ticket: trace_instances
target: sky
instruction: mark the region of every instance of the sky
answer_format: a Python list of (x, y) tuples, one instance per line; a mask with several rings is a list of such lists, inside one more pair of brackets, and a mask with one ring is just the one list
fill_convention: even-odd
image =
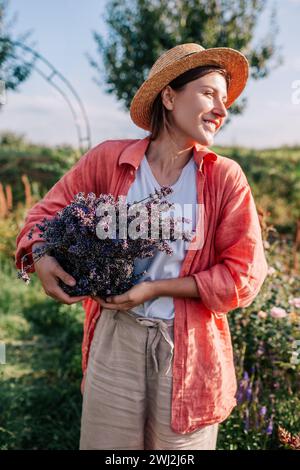
[[(11, 31), (16, 35), (28, 31), (32, 31), (29, 42), (35, 50), (68, 80), (79, 96), (85, 108), (91, 131), (91, 141), (92, 147), (106, 139), (143, 138), (148, 133), (132, 123), (129, 113), (113, 95), (107, 94), (105, 83), (100, 86), (93, 81), (98, 74), (90, 65), (86, 57), (87, 53), (98, 59), (92, 32), (96, 30), (106, 37), (108, 31), (104, 19), (107, 0), (9, 0), (9, 19), (18, 14)], [(284, 61), (283, 65), (272, 71), (268, 77), (260, 80), (249, 79), (243, 94), (248, 100), (247, 108), (242, 115), (232, 117), (230, 123), (216, 135), (214, 145), (231, 145), (255, 148), (275, 148), (284, 145), (300, 145), (300, 33), (299, 29), (300, 7), (300, 0), (268, 0), (266, 11), (260, 16), (253, 44), (259, 44), (268, 29), (271, 6), (275, 3), (277, 11), (278, 34), (276, 42)], [(6, 102), (0, 113), (0, 132), (11, 131), (22, 134), (29, 140), (36, 143), (51, 145), (70, 144), (78, 147), (78, 133), (72, 113), (60, 93), (47, 82), (37, 71), (33, 71), (29, 79), (20, 86), (18, 92), (7, 92)], [(83, 138), (88, 134), (76, 101), (72, 100)], [(49, 69), (39, 61), (38, 66), (43, 73), (49, 74)]]

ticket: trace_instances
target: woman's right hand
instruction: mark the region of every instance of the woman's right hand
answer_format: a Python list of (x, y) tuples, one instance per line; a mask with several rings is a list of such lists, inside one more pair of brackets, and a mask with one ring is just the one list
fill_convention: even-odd
[[(72, 285), (72, 281), (76, 282), (74, 278), (65, 271), (53, 256), (46, 254), (34, 262), (35, 270), (40, 280), (46, 294), (59, 302), (64, 303), (70, 305), (82, 301), (90, 296), (84, 296), (72, 297), (65, 293), (59, 285), (59, 279), (63, 281), (67, 285), (73, 286), (76, 284), (74, 282)], [(32, 246), (32, 250), (34, 253), (34, 247), (42, 246), (45, 243), (37, 242)]]

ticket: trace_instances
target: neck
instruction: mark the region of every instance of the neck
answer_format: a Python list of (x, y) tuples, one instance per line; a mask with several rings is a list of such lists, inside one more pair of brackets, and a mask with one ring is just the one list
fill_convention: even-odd
[(172, 140), (171, 142), (169, 137), (161, 136), (154, 140), (155, 141), (150, 141), (146, 154), (149, 163), (154, 164), (163, 174), (172, 170), (181, 170), (193, 156), (193, 151), (194, 145), (183, 144), (177, 143)]

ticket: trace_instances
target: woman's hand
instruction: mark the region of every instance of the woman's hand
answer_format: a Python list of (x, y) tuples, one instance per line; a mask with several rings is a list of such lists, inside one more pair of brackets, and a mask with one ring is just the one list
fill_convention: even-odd
[(150, 281), (144, 281), (134, 286), (126, 292), (120, 295), (111, 296), (106, 298), (107, 302), (105, 302), (101, 297), (91, 297), (95, 300), (103, 307), (108, 309), (129, 310), (138, 305), (156, 296), (156, 292), (154, 287), (154, 283)]
[[(74, 303), (79, 302), (89, 297), (90, 296), (76, 296), (72, 297), (65, 293), (59, 285), (57, 280), (61, 279), (65, 284), (70, 285), (76, 285), (71, 283), (72, 281), (76, 282), (74, 278), (66, 272), (64, 270), (54, 257), (45, 254), (39, 259), (34, 263), (35, 270), (40, 280), (46, 294), (56, 300), (62, 303), (68, 304), (70, 305)], [(41, 243), (35, 243), (32, 248), (33, 252), (35, 246), (42, 245)]]

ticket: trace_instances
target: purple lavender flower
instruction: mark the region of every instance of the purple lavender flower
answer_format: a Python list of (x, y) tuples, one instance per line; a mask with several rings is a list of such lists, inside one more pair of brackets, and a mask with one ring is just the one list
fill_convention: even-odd
[(27, 272), (23, 270), (19, 271), (18, 270), (17, 277), (18, 279), (22, 279), (26, 284), (29, 284), (30, 280), (30, 278), (28, 274), (29, 273), (25, 273)]
[(243, 378), (244, 381), (248, 382), (249, 380), (249, 375), (247, 371), (244, 371)]
[(155, 189), (155, 193), (159, 198), (168, 196), (168, 195), (172, 193), (173, 189), (167, 186), (162, 186), (159, 191)]
[(247, 371), (244, 371), (243, 376), (244, 377), (240, 380), (236, 397), (238, 404), (241, 404), (245, 399), (249, 401), (251, 397), (252, 393), (251, 386), (249, 383), (250, 377), (249, 379), (249, 375)]
[(266, 406), (262, 406), (260, 409), (259, 414), (263, 419), (266, 415), (267, 411), (267, 410)]
[(252, 389), (251, 384), (249, 384), (246, 389), (246, 400), (249, 401), (251, 400), (252, 394)]
[(247, 407), (244, 412), (244, 428), (247, 432), (248, 431), (250, 426), (249, 417), (249, 411)]
[(273, 417), (271, 417), (269, 421), (268, 425), (266, 429), (266, 433), (267, 435), (271, 435), (273, 431)]
[[(151, 213), (156, 207), (156, 214), (160, 215), (163, 211), (164, 197), (172, 192), (172, 188), (164, 187), (156, 191), (144, 206), (145, 218), (140, 225), (139, 236), (135, 238), (128, 237), (124, 239), (121, 232), (121, 209), (122, 197), (116, 200), (112, 194), (102, 194), (98, 197), (93, 193), (85, 194), (81, 192), (75, 195), (73, 201), (61, 210), (50, 220), (45, 218), (29, 231), (28, 238), (32, 238), (32, 234), (36, 226), (40, 231), (40, 237), (45, 243), (42, 248), (35, 248), (35, 263), (47, 253), (56, 258), (63, 269), (75, 278), (77, 284), (73, 287), (68, 286), (60, 280), (59, 284), (64, 291), (71, 296), (88, 295), (104, 297), (108, 295), (120, 294), (131, 288), (144, 273), (134, 275), (134, 262), (136, 258), (145, 258), (154, 256), (157, 250), (164, 252), (171, 255), (173, 251), (167, 241), (174, 241), (176, 232), (176, 220), (172, 217), (159, 217), (158, 230), (158, 237), (150, 237)], [(129, 208), (142, 202), (136, 200), (133, 204), (125, 204), (127, 211), (125, 219), (125, 227), (129, 235), (128, 229), (134, 218), (129, 213)], [(23, 267), (23, 258), (21, 267), (18, 277), (29, 283), (29, 277)], [(170, 225), (169, 236), (167, 240), (162, 234), (168, 220)], [(188, 241), (192, 238), (189, 232), (183, 232), (183, 239)], [(173, 204), (166, 201), (167, 209)], [(99, 238), (98, 231), (105, 236)], [(112, 208), (114, 217), (109, 213)], [(103, 212), (98, 212), (100, 205)]]
[(236, 397), (238, 405), (239, 404), (241, 404), (243, 402), (244, 398), (244, 389), (242, 385), (241, 384), (240, 382), (238, 389)]

